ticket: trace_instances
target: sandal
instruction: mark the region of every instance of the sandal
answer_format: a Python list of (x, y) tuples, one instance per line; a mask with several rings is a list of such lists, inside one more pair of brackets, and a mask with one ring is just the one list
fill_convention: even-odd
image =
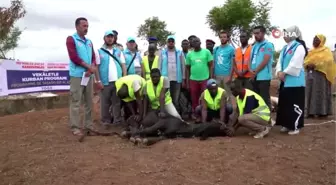
[(81, 130), (79, 129), (74, 129), (72, 132), (73, 135), (76, 136), (83, 136), (83, 134)]

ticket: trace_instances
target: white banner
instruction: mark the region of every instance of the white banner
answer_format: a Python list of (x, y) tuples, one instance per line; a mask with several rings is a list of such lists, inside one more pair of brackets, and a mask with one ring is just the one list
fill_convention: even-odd
[(9, 95), (25, 93), (42, 92), (63, 91), (69, 90), (69, 62), (30, 62), (24, 61), (4, 60), (0, 60), (0, 96), (5, 96)]

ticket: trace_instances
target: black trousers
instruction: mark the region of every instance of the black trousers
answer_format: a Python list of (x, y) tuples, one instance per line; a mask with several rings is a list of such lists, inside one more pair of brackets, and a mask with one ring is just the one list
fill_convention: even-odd
[(272, 109), (271, 105), (270, 92), (270, 80), (254, 80), (252, 83), (253, 87), (253, 91), (260, 95), (264, 100), (267, 105), (269, 106), (270, 110)]

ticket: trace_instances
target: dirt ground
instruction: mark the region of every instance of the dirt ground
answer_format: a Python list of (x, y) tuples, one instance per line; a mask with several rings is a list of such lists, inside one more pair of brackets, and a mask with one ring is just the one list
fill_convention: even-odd
[[(335, 124), (307, 125), (298, 136), (290, 136), (279, 133), (279, 128), (274, 128), (268, 136), (262, 140), (254, 139), (247, 135), (247, 130), (240, 130), (237, 136), (233, 138), (214, 138), (204, 141), (200, 141), (196, 139), (186, 139), (166, 140), (149, 147), (142, 147), (134, 146), (128, 142), (115, 136), (104, 137), (100, 136), (87, 137), (83, 143), (79, 143), (71, 134), (68, 128), (68, 109), (57, 109), (45, 111), (24, 113), (0, 118), (0, 185), (138, 185), (290, 185), (335, 185)], [(306, 120), (306, 124), (323, 122), (327, 120)], [(99, 118), (95, 114), (95, 119)]]

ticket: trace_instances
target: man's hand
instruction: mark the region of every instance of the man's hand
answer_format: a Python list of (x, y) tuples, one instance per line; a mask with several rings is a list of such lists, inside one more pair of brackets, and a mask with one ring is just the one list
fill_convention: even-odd
[(282, 72), (278, 72), (278, 78), (282, 81), (284, 82), (285, 81), (285, 77), (286, 73)]
[(88, 72), (89, 70), (92, 74), (96, 73), (97, 68), (95, 66), (91, 66), (88, 68)]
[(250, 80), (254, 81), (256, 77), (256, 72), (255, 71), (251, 71), (251, 75)]
[(142, 119), (143, 118), (139, 115), (133, 115), (133, 119), (137, 122), (139, 123)]
[(96, 87), (96, 88), (98, 91), (103, 89), (104, 87), (102, 83), (101, 82), (97, 82), (95, 83)]
[(85, 77), (90, 77), (92, 74), (89, 70), (85, 72)]
[(160, 111), (158, 115), (160, 118), (164, 118), (168, 115), (163, 111)]
[(222, 121), (218, 121), (219, 125), (220, 123), (221, 125), (220, 129), (223, 130), (227, 129), (226, 128), (226, 124)]
[(231, 74), (230, 76), (225, 79), (225, 83), (227, 83), (231, 82), (232, 78)]
[(228, 127), (226, 127), (225, 132), (227, 136), (232, 137), (234, 134), (234, 128), (230, 126)]
[(245, 72), (244, 71), (242, 72), (237, 72), (238, 77), (244, 77)]

